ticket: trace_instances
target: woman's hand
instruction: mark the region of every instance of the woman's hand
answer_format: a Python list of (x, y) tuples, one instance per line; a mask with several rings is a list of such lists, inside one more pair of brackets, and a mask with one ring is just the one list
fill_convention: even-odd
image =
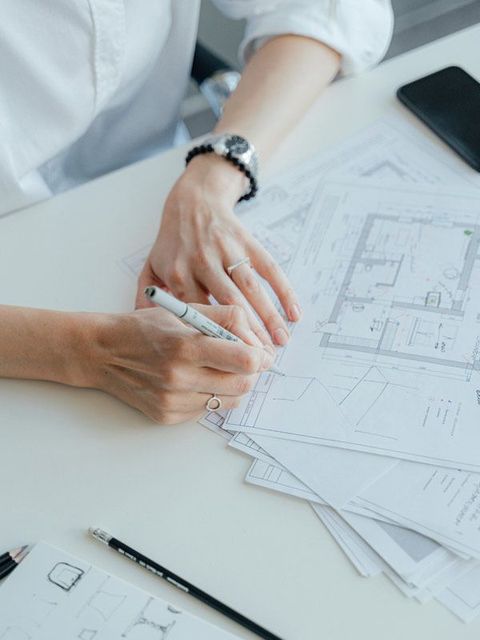
[[(159, 233), (139, 279), (137, 307), (149, 306), (143, 295), (144, 287), (151, 285), (167, 286), (179, 299), (207, 303), (209, 293), (221, 304), (241, 306), (246, 310), (255, 326), (256, 335), (266, 344), (270, 340), (252, 314), (250, 305), (262, 320), (275, 344), (284, 345), (288, 340), (288, 327), (255, 274), (262, 276), (271, 286), (278, 298), (289, 320), (296, 321), (300, 318), (300, 309), (294, 293), (284, 273), (264, 248), (243, 227), (233, 212), (233, 207), (247, 186), (244, 175), (226, 160), (211, 153), (193, 159), (173, 188), (166, 202)], [(250, 257), (251, 265), (245, 264), (238, 267), (228, 276), (226, 268), (245, 257)]]
[(70, 383), (78, 386), (99, 388), (141, 411), (155, 421), (164, 424), (174, 424), (196, 417), (205, 411), (207, 401), (215, 394), (221, 399), (223, 408), (229, 409), (238, 406), (241, 397), (252, 388), (257, 374), (270, 368), (274, 360), (274, 349), (265, 349), (250, 328), (245, 312), (241, 308), (231, 307), (193, 305), (200, 311), (239, 337), (245, 344), (207, 337), (187, 326), (169, 312), (157, 308), (140, 310), (127, 314), (82, 314), (80, 347), (76, 360), (79, 364)]

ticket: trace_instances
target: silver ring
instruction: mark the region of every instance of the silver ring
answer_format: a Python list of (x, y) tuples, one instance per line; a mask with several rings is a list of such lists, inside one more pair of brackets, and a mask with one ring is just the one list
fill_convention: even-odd
[(220, 410), (222, 406), (222, 402), (221, 399), (214, 394), (212, 394), (211, 398), (207, 401), (205, 406), (208, 411), (214, 412)]
[(238, 267), (244, 264), (249, 264), (249, 266), (251, 261), (248, 255), (237, 262), (227, 267), (227, 272), (230, 277), (232, 273), (237, 267)]

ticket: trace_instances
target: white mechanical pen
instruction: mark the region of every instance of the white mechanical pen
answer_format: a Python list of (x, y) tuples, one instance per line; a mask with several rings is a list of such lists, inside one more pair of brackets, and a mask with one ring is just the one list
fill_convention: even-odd
[[(154, 286), (150, 286), (145, 289), (145, 296), (157, 305), (171, 312), (187, 324), (195, 328), (205, 335), (210, 337), (223, 339), (235, 342), (243, 342), (238, 337), (219, 325), (209, 318), (183, 302), (159, 288)], [(278, 375), (285, 376), (285, 374), (273, 366), (268, 370)]]

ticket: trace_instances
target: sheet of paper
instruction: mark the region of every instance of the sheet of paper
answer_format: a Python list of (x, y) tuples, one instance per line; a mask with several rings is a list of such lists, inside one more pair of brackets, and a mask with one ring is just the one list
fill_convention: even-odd
[[(267, 454), (263, 452), (262, 457), (254, 460), (245, 477), (245, 482), (301, 499), (307, 500), (308, 502), (322, 505), (327, 504), (308, 487), (281, 465)], [(349, 512), (390, 523), (392, 524), (392, 521), (381, 515), (349, 501), (345, 508)], [(240, 448), (235, 445), (235, 441), (231, 440), (229, 444), (235, 448)]]
[(42, 543), (36, 546), (0, 589), (0, 639), (5, 640), (51, 640), (55, 639), (104, 640), (151, 638), (174, 640), (232, 640), (237, 637), (177, 608), (58, 549)]
[(455, 581), (437, 596), (438, 601), (448, 608), (464, 622), (470, 622), (480, 614), (480, 564), (478, 563), (467, 573), (466, 573)]
[[(267, 245), (285, 269), (289, 269), (298, 246), (302, 243), (306, 233), (305, 226), (308, 216), (304, 212), (288, 230), (288, 238), (279, 239), (275, 231), (275, 215), (270, 217), (277, 200), (286, 205), (285, 213), (296, 208), (289, 203), (294, 202), (297, 182), (308, 196), (301, 202), (312, 201), (319, 179), (344, 177), (351, 181), (353, 176), (365, 184), (370, 182), (404, 186), (415, 185), (440, 187), (446, 184), (468, 190), (471, 185), (480, 186), (479, 175), (469, 171), (448, 152), (429, 143), (421, 143), (413, 128), (402, 124), (399, 120), (378, 123), (346, 141), (342, 145), (302, 166), (294, 173), (279, 177), (264, 203), (260, 200), (250, 214), (248, 207), (239, 212), (245, 222), (254, 232), (260, 218), (264, 221), (260, 228), (259, 239)], [(384, 571), (406, 595), (425, 601), (440, 590), (460, 572), (465, 572), (469, 561), (459, 560), (434, 573), (435, 562), (428, 573), (429, 558), (439, 559), (443, 552), (448, 559), (452, 553), (446, 549), (439, 549), (440, 553), (415, 542), (426, 538), (407, 532), (396, 546), (395, 537), (378, 528), (380, 534), (375, 537), (375, 543), (385, 554), (397, 569), (410, 571), (417, 563), (425, 568), (424, 572), (410, 573), (418, 582), (429, 578), (429, 588), (420, 589), (408, 584), (384, 562)], [(229, 444), (257, 458), (246, 477), (248, 481), (309, 500), (323, 500), (301, 480), (304, 458), (295, 461), (286, 469), (246, 433), (237, 432)], [(324, 511), (324, 521), (337, 541), (361, 572), (368, 574), (359, 557), (353, 553), (355, 536), (366, 545), (364, 540), (335, 512), (326, 507), (317, 506)], [(412, 526), (412, 522), (369, 502), (355, 503), (344, 506), (375, 518), (383, 518), (393, 524), (400, 522), (406, 526)], [(365, 378), (362, 385), (372, 391), (380, 379), (374, 375)], [(450, 346), (446, 340), (438, 348), (444, 355)], [(430, 336), (418, 336), (417, 342), (427, 344)], [(314, 482), (317, 491), (321, 492), (324, 483)], [(456, 275), (447, 269), (443, 276)], [(420, 335), (425, 326), (415, 328)], [(391, 531), (407, 531), (396, 526)], [(338, 353), (332, 349), (330, 356), (334, 358)], [(384, 475), (377, 485), (381, 487)], [(437, 301), (430, 297), (429, 304)], [(227, 438), (235, 431), (228, 431)], [(345, 386), (341, 379), (340, 389)], [(287, 244), (290, 250), (283, 250)], [(358, 351), (354, 356), (359, 359)]]
[(238, 409), (229, 413), (226, 425), (230, 430), (345, 448), (457, 468), (480, 470), (476, 423), (480, 412), (476, 388), (480, 359), (480, 299), (474, 295), (480, 284), (477, 252), (480, 241), (480, 195), (400, 188), (376, 189), (357, 184), (331, 183), (321, 189), (290, 275), (302, 295), (304, 314), (281, 358), (281, 367), (287, 376), (261, 376), (255, 388)]
[[(480, 177), (476, 172), (468, 170), (463, 163), (445, 149), (420, 138), (417, 129), (395, 115), (368, 127), (308, 161), (273, 178), (259, 193), (256, 199), (238, 207), (237, 213), (244, 224), (268, 249), (285, 270), (289, 270), (292, 259), (302, 239), (308, 211), (319, 183), (327, 176), (357, 178), (365, 182), (378, 182), (409, 185), (442, 185), (446, 183), (468, 188), (473, 185), (480, 186)], [(122, 261), (122, 266), (134, 276), (137, 276), (150, 247), (142, 247)], [(202, 424), (221, 433), (217, 428), (223, 423), (223, 415), (220, 419), (218, 414), (209, 414), (201, 420)]]
[(402, 524), (423, 533), (445, 545), (474, 557), (480, 559), (480, 474), (403, 462), (383, 476), (381, 483), (373, 483), (355, 499), (357, 503), (382, 513)]
[[(361, 537), (399, 576), (417, 587), (424, 587), (429, 584), (434, 576), (455, 563), (461, 562), (457, 556), (428, 538), (405, 528), (382, 522), (343, 510), (338, 514), (330, 509), (334, 516)], [(265, 461), (261, 458), (254, 461), (246, 477), (246, 481), (267, 488), (283, 492), (296, 497), (308, 500), (312, 503), (322, 505), (322, 501), (311, 491), (283, 467), (270, 461)]]
[(357, 515), (342, 510), (341, 515), (345, 520), (384, 560), (403, 580), (419, 588), (425, 587), (435, 575), (459, 561), (458, 557), (430, 539), (409, 529)]
[(278, 464), (273, 464), (257, 458), (252, 464), (245, 478), (246, 482), (252, 484), (277, 491), (295, 497), (310, 501), (317, 504), (327, 504), (305, 485), (289, 472)]
[(283, 440), (255, 435), (255, 442), (283, 466), (289, 470), (310, 488), (324, 501), (337, 509), (341, 508), (353, 499), (359, 492), (361, 487), (365, 489), (392, 468), (397, 463), (391, 459), (369, 454), (321, 446), (310, 445), (300, 442)]
[[(273, 459), (282, 467), (294, 473), (297, 479), (301, 479), (321, 502), (329, 504), (338, 508), (349, 505), (361, 487), (365, 488), (374, 482), (397, 463), (391, 459), (368, 454), (324, 447), (297, 442), (292, 442), (256, 436), (255, 441), (240, 431), (233, 435), (233, 431), (226, 431), (223, 417), (217, 414), (209, 414), (199, 421), (210, 429), (230, 440), (229, 444), (253, 457), (260, 459), (268, 463)], [(352, 509), (357, 513), (363, 514), (365, 510), (361, 505), (352, 505)]]
[(446, 568), (434, 576), (425, 589), (422, 590), (415, 596), (420, 603), (423, 603), (437, 597), (441, 594), (449, 587), (455, 583), (458, 579), (472, 570), (478, 563), (471, 559), (457, 562)]
[(420, 603), (424, 603), (443, 593), (461, 577), (472, 570), (472, 562), (454, 563), (431, 575), (426, 585), (422, 587), (417, 586), (406, 581), (393, 570), (380, 555), (376, 553), (358, 533), (355, 529), (350, 526), (333, 508), (316, 505), (312, 505), (315, 511), (344, 552), (360, 573), (366, 577), (383, 572), (405, 596), (416, 598)]
[(214, 433), (229, 441), (234, 434), (223, 427), (226, 417), (226, 411), (219, 411), (217, 412), (209, 412), (203, 416), (199, 419), (199, 423), (201, 424)]
[[(409, 529), (398, 526), (365, 508), (349, 505), (338, 513), (330, 509), (341, 520), (371, 547), (401, 579), (419, 588), (429, 588), (429, 593), (422, 594), (430, 599), (435, 593), (432, 585), (437, 585), (437, 591), (445, 587), (453, 577), (459, 575), (470, 568), (473, 561), (462, 558), (428, 538)], [(318, 496), (288, 471), (272, 459), (264, 461), (264, 452), (261, 458), (254, 460), (245, 478), (246, 482), (309, 501), (313, 505), (325, 505)], [(355, 514), (366, 517), (355, 518)], [(414, 595), (420, 597), (420, 591)]]
[(334, 512), (331, 508), (315, 504), (317, 505), (312, 505), (315, 512), (340, 547), (360, 574), (365, 577), (372, 577), (381, 573), (383, 568), (383, 564), (381, 560), (369, 546), (350, 528), (344, 523), (336, 522)]
[(270, 465), (273, 463), (273, 465), (278, 466), (287, 473), (289, 472), (276, 463), (270, 454), (269, 454), (250, 438), (245, 434), (240, 432), (233, 435), (233, 436), (229, 441), (229, 446), (238, 450), (254, 458), (255, 460), (263, 462)]

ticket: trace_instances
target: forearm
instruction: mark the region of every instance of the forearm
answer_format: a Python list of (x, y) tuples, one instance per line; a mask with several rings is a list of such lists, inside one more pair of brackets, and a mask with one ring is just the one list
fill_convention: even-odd
[(236, 90), (226, 103), (223, 115), (217, 124), (215, 131), (236, 133), (245, 137), (255, 145), (262, 161), (268, 157), (280, 140), (294, 125), (338, 71), (341, 57), (330, 48), (313, 39), (291, 35), (274, 37), (253, 55), (242, 74), (242, 78)]
[[(234, 214), (234, 206), (248, 186), (245, 175), (231, 163), (213, 153), (207, 153), (193, 158), (173, 188), (166, 202), (159, 234), (139, 281), (137, 305), (144, 305), (143, 287), (154, 282), (166, 284), (176, 296), (189, 301), (208, 301), (209, 294), (222, 304), (236, 304), (250, 312), (254, 308), (276, 345), (284, 346), (288, 340), (288, 326), (248, 267), (239, 268), (228, 278), (228, 266), (247, 256), (253, 269), (268, 282), (281, 303), (288, 320), (296, 323), (301, 315), (298, 300), (283, 271), (264, 248), (242, 226)], [(339, 55), (314, 39), (292, 36), (281, 36), (269, 41), (251, 59), (236, 90), (226, 104), (223, 115), (214, 130), (218, 133), (226, 132), (243, 136), (255, 146), (262, 163), (337, 72), (339, 67)]]
[(85, 374), (88, 368), (87, 352), (82, 363), (82, 354), (88, 342), (81, 317), (87, 315), (11, 306), (0, 306), (0, 377), (54, 381), (77, 386), (87, 386)]

